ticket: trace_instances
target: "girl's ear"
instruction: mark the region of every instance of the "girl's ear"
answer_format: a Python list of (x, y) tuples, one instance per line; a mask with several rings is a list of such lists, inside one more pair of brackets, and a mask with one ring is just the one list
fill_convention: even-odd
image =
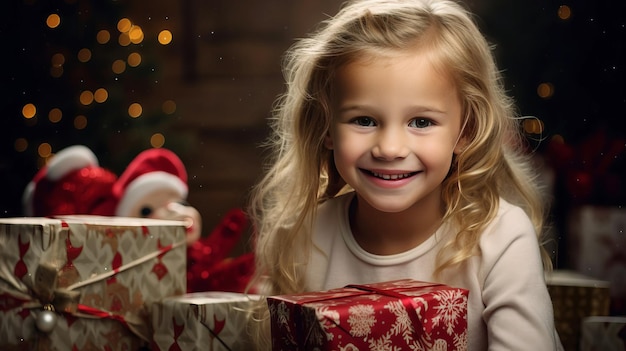
[(332, 150), (333, 150), (334, 146), (332, 136), (331, 138), (330, 132), (327, 132), (327, 133), (324, 139), (324, 145), (327, 149)]

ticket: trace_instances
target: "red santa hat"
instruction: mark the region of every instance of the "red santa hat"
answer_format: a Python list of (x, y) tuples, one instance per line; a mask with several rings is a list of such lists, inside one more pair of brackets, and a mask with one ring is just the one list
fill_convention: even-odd
[(181, 199), (186, 199), (188, 194), (187, 175), (184, 165), (177, 155), (170, 150), (158, 148), (147, 150), (141, 153), (132, 161), (113, 187), (113, 194), (119, 200), (115, 212), (115, 216), (130, 216), (132, 210), (140, 199), (149, 194), (156, 191), (163, 191), (163, 189), (170, 189), (180, 196)]
[(29, 216), (47, 216), (69, 214), (90, 214), (94, 211), (102, 211), (108, 205), (113, 205), (112, 200), (108, 195), (113, 184), (116, 180), (115, 175), (108, 171), (99, 167), (97, 158), (89, 148), (81, 145), (75, 145), (62, 150), (55, 155), (45, 166), (41, 168), (25, 188), (22, 199), (24, 215)]

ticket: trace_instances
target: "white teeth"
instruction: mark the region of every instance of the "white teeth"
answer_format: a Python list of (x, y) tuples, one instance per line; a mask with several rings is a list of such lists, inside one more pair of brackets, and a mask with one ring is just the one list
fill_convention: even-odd
[(393, 180), (402, 179), (411, 176), (411, 173), (397, 174), (383, 174), (375, 172), (372, 172), (372, 174), (376, 177), (381, 178), (385, 180)]

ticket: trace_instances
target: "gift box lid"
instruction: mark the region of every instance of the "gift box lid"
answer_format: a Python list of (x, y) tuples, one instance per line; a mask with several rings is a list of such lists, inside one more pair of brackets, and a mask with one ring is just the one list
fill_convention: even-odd
[(610, 288), (610, 282), (593, 278), (574, 271), (566, 270), (554, 270), (554, 271), (546, 273), (546, 282), (548, 285), (561, 286), (588, 287), (599, 288)]
[(128, 217), (104, 216), (92, 215), (62, 215), (64, 216), (44, 217), (22, 217), (0, 218), (0, 224), (9, 224), (44, 225), (52, 225), (57, 224), (63, 221), (67, 223), (90, 224), (94, 225), (119, 226), (185, 226), (183, 221), (146, 218)]
[(591, 316), (583, 318), (583, 324), (590, 324), (594, 323), (607, 324), (605, 325), (612, 324), (617, 324), (626, 326), (626, 316)]
[(413, 279), (402, 279), (392, 281), (358, 285), (351, 285), (341, 288), (312, 292), (308, 292), (296, 294), (281, 295), (269, 296), (268, 299), (282, 300), (303, 305), (307, 304), (316, 303), (328, 300), (336, 300), (352, 298), (373, 294), (387, 296), (394, 298), (422, 295), (428, 290), (447, 289), (455, 289), (442, 284), (412, 280)]
[(201, 292), (189, 293), (181, 295), (168, 297), (163, 300), (166, 302), (171, 302), (187, 304), (199, 305), (216, 304), (228, 302), (237, 302), (258, 301), (262, 297), (259, 295), (231, 292), (211, 291)]

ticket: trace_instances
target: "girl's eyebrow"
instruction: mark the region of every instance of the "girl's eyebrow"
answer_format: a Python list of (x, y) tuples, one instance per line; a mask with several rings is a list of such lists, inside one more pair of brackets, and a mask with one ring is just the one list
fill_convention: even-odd
[[(415, 105), (408, 108), (405, 110), (411, 113), (421, 113), (428, 112), (442, 114), (446, 114), (447, 112), (446, 110), (432, 106)], [(338, 112), (343, 113), (355, 110), (357, 111), (368, 110), (378, 110), (375, 106), (363, 104), (343, 104), (339, 105)]]
[(341, 112), (346, 112), (354, 110), (363, 110), (370, 109), (372, 108), (367, 105), (351, 104), (341, 104), (343, 105), (339, 105), (338, 111)]

